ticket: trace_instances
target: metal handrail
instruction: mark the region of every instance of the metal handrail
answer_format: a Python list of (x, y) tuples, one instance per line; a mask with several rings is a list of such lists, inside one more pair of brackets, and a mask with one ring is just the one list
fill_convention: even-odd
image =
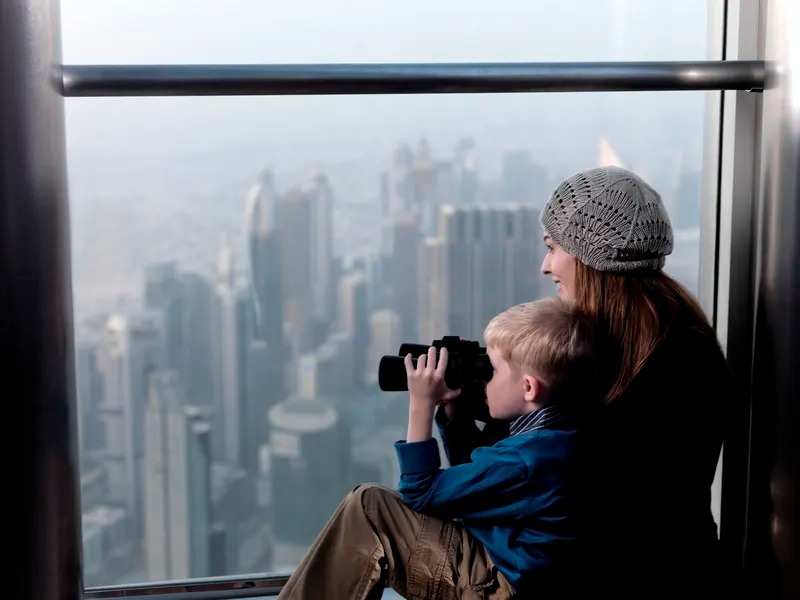
[(140, 600), (157, 596), (162, 600), (202, 600), (206, 598), (217, 600), (228, 600), (269, 596), (277, 594), (289, 579), (289, 574), (272, 574), (245, 575), (190, 579), (177, 581), (154, 582), (87, 588), (82, 596), (86, 600), (104, 600), (116, 598), (123, 598), (127, 600)]
[(685, 61), (681, 62), (580, 62), (512, 63), (326, 64), (270, 65), (62, 65), (56, 75), (56, 83), (65, 97), (120, 96), (215, 96), (240, 95), (392, 94), (654, 91), (702, 90), (763, 90), (766, 77), (766, 64), (762, 61)]

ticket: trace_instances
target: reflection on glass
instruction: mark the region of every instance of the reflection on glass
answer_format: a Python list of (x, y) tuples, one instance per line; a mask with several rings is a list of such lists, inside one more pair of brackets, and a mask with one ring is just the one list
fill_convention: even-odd
[[(479, 339), (486, 321), (509, 305), (553, 293), (552, 284), (538, 273), (544, 251), (537, 213), (559, 180), (598, 164), (619, 164), (638, 172), (662, 194), (675, 228), (675, 248), (666, 269), (696, 293), (698, 267), (703, 93), (481, 97), (71, 100), (67, 103), (72, 219), (85, 581), (88, 586), (292, 569), (345, 493), (361, 481), (396, 486), (398, 470), (392, 442), (405, 436), (407, 395), (377, 390), (379, 357), (397, 352), (401, 342), (427, 343), (446, 334)], [(705, 55), (705, 8), (687, 2), (662, 5), (675, 30), (693, 22), (695, 59)], [(623, 17), (634, 3), (602, 2), (619, 34), (635, 29)]]

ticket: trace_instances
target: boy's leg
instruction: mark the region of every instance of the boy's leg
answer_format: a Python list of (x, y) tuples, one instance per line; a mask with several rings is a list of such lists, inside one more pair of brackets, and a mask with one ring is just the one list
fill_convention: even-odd
[(456, 523), (419, 514), (405, 506), (396, 492), (380, 486), (364, 485), (357, 488), (345, 498), (307, 553), (280, 594), (279, 599), (325, 598), (332, 600), (371, 600), (380, 598), (385, 585), (389, 585), (407, 599), (509, 598), (513, 591), (491, 562), (484, 548)]

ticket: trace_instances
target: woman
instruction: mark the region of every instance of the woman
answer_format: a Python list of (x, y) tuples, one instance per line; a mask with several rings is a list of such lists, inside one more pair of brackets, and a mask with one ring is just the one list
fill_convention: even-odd
[(672, 228), (659, 194), (635, 174), (621, 168), (605, 167), (576, 174), (559, 185), (541, 214), (548, 251), (540, 270), (556, 284), (559, 296), (574, 300), (601, 321), (612, 343), (606, 370), (610, 378), (603, 406), (586, 429), (581, 514), (585, 565), (591, 575), (583, 582), (594, 592), (607, 592), (617, 597), (665, 597), (678, 593), (695, 597), (699, 591), (718, 597), (722, 584), (717, 529), (711, 510), (711, 487), (723, 440), (723, 416), (732, 394), (732, 378), (714, 332), (698, 303), (688, 291), (661, 270), (673, 246)]

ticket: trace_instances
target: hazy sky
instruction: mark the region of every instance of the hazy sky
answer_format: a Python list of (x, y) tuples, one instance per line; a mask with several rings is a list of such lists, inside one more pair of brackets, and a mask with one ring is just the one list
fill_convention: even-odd
[[(500, 157), (506, 149), (526, 149), (557, 178), (567, 170), (594, 166), (598, 139), (607, 138), (631, 168), (664, 178), (683, 169), (699, 171), (706, 92), (658, 93), (166, 98), (75, 98), (66, 100), (68, 165), (73, 228), (73, 263), (78, 299), (138, 288), (134, 280), (144, 262), (177, 258), (187, 265), (212, 262), (219, 232), (239, 230), (245, 194), (261, 168), (272, 168), (280, 190), (295, 185), (316, 168), (330, 175), (338, 204), (376, 202), (379, 172), (387, 167), (391, 146), (427, 135), (435, 156), (450, 156), (454, 142), (464, 135), (475, 138), (480, 175), (489, 180), (497, 175)], [(529, 61), (698, 60), (708, 59), (708, 15), (720, 14), (721, 0), (387, 0), (61, 0), (64, 62), (68, 64)]]
[[(394, 1), (334, 0), (61, 0), (64, 63), (234, 63), (632, 60), (694, 60), (707, 58), (707, 13), (714, 13), (704, 0), (398, 0)], [(391, 143), (398, 134), (489, 133), (498, 144), (504, 128), (513, 137), (517, 122), (536, 112), (552, 109), (565, 116), (595, 106), (585, 97), (559, 95), (530, 102), (531, 95), (479, 97), (394, 97), (69, 99), (67, 105), (69, 151), (74, 161), (98, 156), (163, 155), (197, 152), (251, 152), (266, 148), (266, 140), (291, 155), (293, 145), (312, 155), (309, 144), (318, 143), (322, 155), (338, 152), (337, 144), (356, 146), (367, 144), (366, 131)], [(677, 96), (669, 93), (656, 100)]]

